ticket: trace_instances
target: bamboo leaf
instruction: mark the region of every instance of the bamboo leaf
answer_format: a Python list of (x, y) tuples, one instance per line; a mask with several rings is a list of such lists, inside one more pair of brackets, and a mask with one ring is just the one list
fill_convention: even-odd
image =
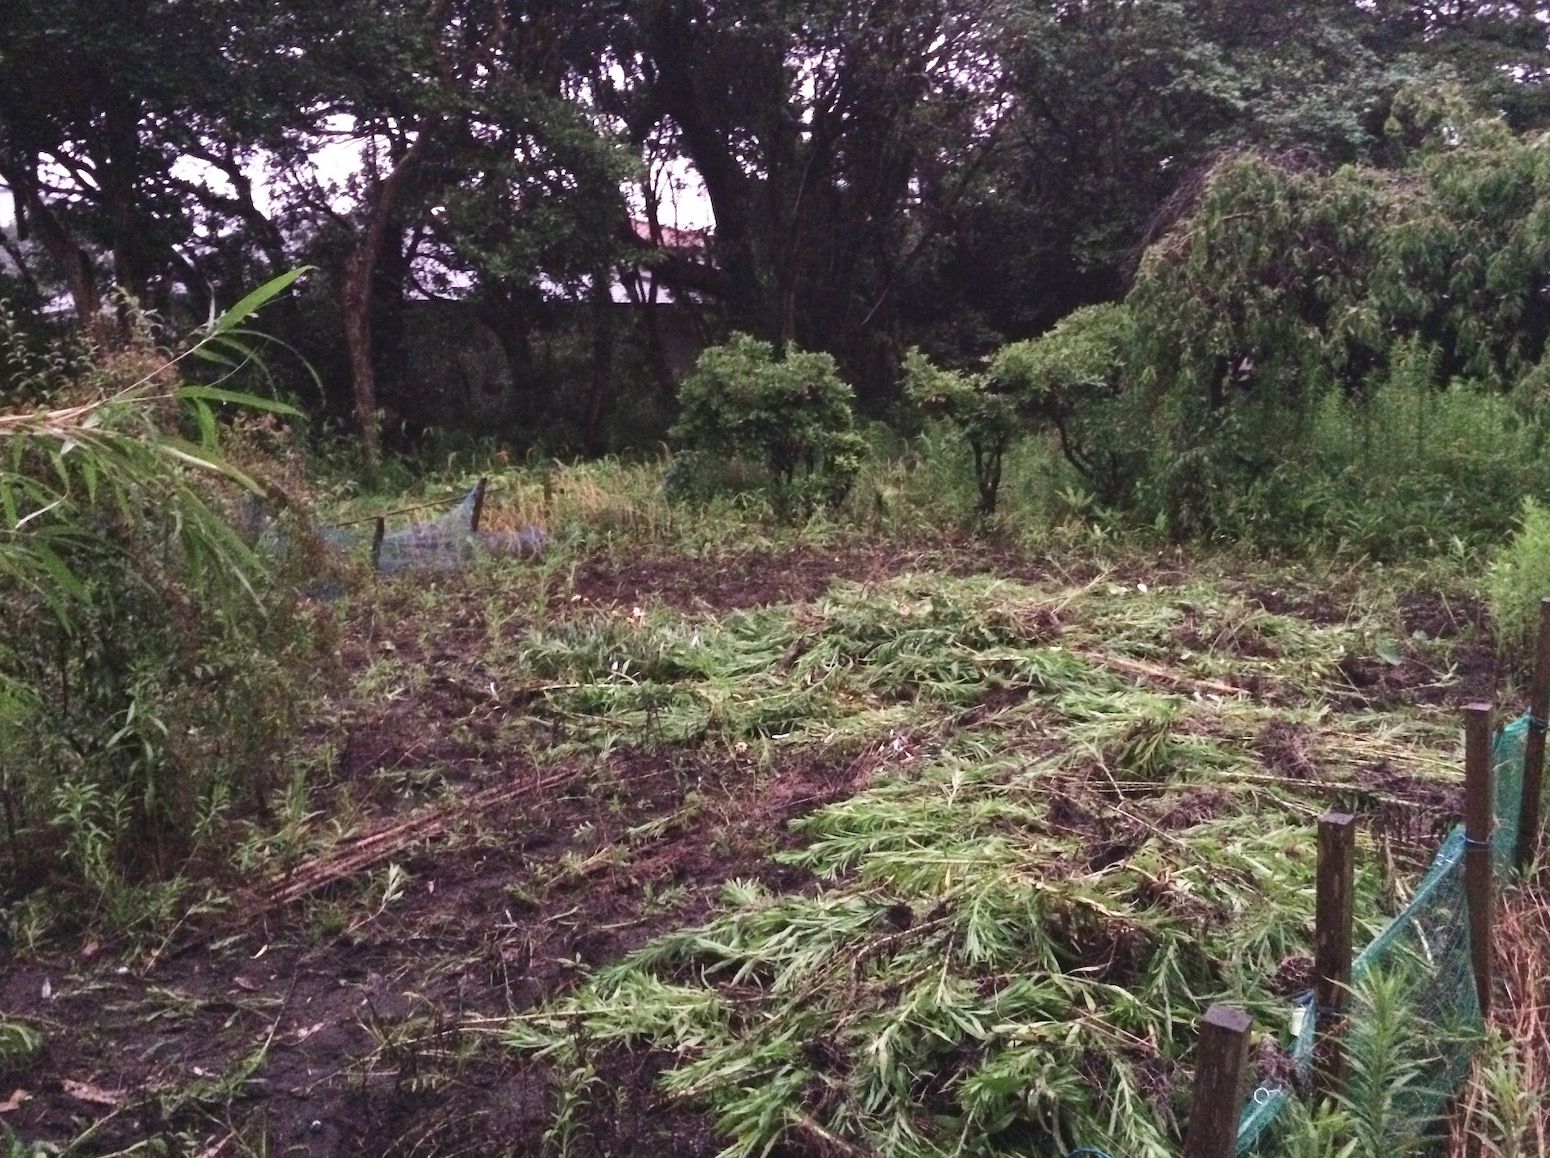
[(252, 409), (290, 416), (300, 416), (302, 412), (292, 405), (246, 392), (229, 390), (208, 385), (192, 385), (180, 388), (176, 393), (177, 398), (184, 400), (226, 403)]
[(303, 266), (275, 277), (252, 291), (212, 321), (206, 329), (206, 337), (215, 337), (232, 331), (259, 309), (277, 297), (287, 289), (299, 278), (315, 269), (311, 266)]

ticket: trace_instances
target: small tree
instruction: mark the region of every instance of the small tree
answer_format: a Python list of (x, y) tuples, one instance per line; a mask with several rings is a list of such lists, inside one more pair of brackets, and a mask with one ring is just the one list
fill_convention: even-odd
[(1063, 455), (1089, 481), (1100, 503), (1111, 506), (1126, 498), (1146, 461), (1145, 402), (1126, 388), (1126, 370), (1131, 321), (1126, 306), (1109, 304), (1082, 308), (1070, 314), (1040, 338), (1008, 345), (994, 357), (987, 373), (987, 388), (1015, 399), (1020, 412), (1037, 427), (1055, 430)]
[(970, 375), (937, 367), (919, 350), (912, 348), (906, 355), (903, 365), (903, 386), (906, 399), (924, 413), (944, 416), (958, 428), (973, 452), (979, 514), (989, 517), (996, 513), (1004, 455), (1022, 429), (1012, 397), (998, 391), (985, 375)]
[(771, 344), (740, 333), (722, 345), (706, 349), (680, 388), (681, 417), (670, 433), (671, 440), (693, 454), (727, 462), (738, 459), (755, 462), (767, 472), (778, 504), (790, 510), (837, 504), (847, 494), (865, 456), (865, 442), (854, 429), (853, 391), (839, 376), (835, 362), (828, 354), (790, 349), (778, 360)]

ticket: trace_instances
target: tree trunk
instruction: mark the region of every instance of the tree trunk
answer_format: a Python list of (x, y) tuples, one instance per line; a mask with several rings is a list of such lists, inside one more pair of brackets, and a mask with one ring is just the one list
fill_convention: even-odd
[(614, 310), (611, 294), (611, 276), (608, 267), (601, 267), (593, 272), (590, 296), (591, 330), (590, 389), (582, 433), (583, 448), (590, 457), (603, 453), (603, 422), (611, 392), (614, 343)]
[(371, 318), (373, 283), (401, 192), (417, 168), (438, 125), (432, 120), (421, 126), (416, 138), (369, 195), (366, 225), (345, 260), (341, 289), (341, 310), (346, 350), (351, 374), (354, 407), (364, 460), (372, 468), (379, 462), (381, 441)]
[(67, 226), (43, 200), (36, 186), (34, 174), (24, 159), (19, 166), (6, 166), (0, 174), (12, 190), (18, 210), (18, 232), (25, 226), (33, 228), (49, 257), (65, 272), (77, 318), (83, 328), (89, 331), (95, 326), (101, 302), (92, 261), (87, 251), (74, 239)]
[(371, 299), (370, 284), (374, 262), (368, 260), (363, 243), (347, 256), (344, 265), (341, 296), (341, 310), (346, 350), (350, 369), (354, 409), (362, 456), (368, 466), (374, 467), (380, 459), (380, 441), (374, 359), (371, 336)]

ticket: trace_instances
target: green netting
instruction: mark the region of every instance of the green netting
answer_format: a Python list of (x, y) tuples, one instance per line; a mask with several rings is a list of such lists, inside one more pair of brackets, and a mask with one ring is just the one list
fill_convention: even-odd
[[(418, 522), (384, 533), (379, 544), (375, 540), (375, 526), (368, 520), (345, 526), (323, 526), (318, 535), (326, 546), (370, 561), (376, 570), (385, 573), (408, 571), (455, 571), (467, 566), (476, 558), (498, 555), (531, 557), (540, 553), (547, 544), (547, 536), (541, 529), (529, 526), (513, 532), (475, 531), (472, 524), (479, 489), (475, 486), (462, 500), (435, 518)], [(276, 555), (284, 547), (283, 536), (261, 508), (247, 517), (258, 530), (260, 547)]]
[[(1353, 997), (1347, 1033), (1361, 1034), (1365, 995), (1381, 986), (1388, 999), (1402, 1004), (1409, 1055), (1402, 1059), (1406, 1079), (1390, 1097), (1396, 1118), (1411, 1134), (1424, 1133), (1428, 1123), (1438, 1121), (1462, 1081), (1483, 1028), (1473, 976), (1463, 878), (1466, 843), (1462, 825), (1449, 833), (1407, 907), (1370, 943), (1353, 964)], [(1494, 879), (1503, 882), (1512, 871), (1521, 802), (1525, 743), (1531, 721), (1525, 716), (1498, 732), (1493, 749), (1495, 823), (1491, 838)], [(1252, 1092), (1239, 1121), (1238, 1152), (1242, 1155), (1273, 1141), (1281, 1113), (1295, 1093), (1287, 1082), (1261, 1085)], [(1294, 1034), (1287, 1050), (1304, 1077), (1312, 1058), (1316, 1017), (1310, 994), (1304, 996), (1293, 1018)]]

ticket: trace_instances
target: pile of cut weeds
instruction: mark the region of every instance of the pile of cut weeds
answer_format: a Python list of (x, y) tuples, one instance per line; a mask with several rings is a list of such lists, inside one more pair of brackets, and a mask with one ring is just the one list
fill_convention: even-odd
[[(693, 733), (716, 724), (776, 742), (869, 734), (880, 755), (861, 790), (793, 823), (802, 844), (774, 858), (816, 876), (822, 887), (791, 894), (748, 879), (727, 882), (713, 917), (664, 936), (597, 971), (571, 996), (506, 1021), (507, 1044), (554, 1067), (556, 1137), (585, 1138), (587, 1110), (603, 1084), (596, 1058), (639, 1051), (674, 1060), (660, 1084), (674, 1098), (713, 1109), (729, 1154), (757, 1155), (780, 1143), (816, 1153), (1052, 1153), (1087, 1145), (1138, 1156), (1176, 1153), (1197, 1016), (1214, 1000), (1233, 1001), (1284, 1041), (1291, 1011), (1287, 992), (1305, 978), (1310, 948), (1316, 817), (1331, 804), (1381, 817), (1425, 801), (1445, 820), (1454, 807), (1456, 730), (1423, 714), (1357, 711), (1346, 668), (1363, 654), (1365, 626), (1280, 616), (1208, 583), (1158, 589), (1101, 578), (1078, 586), (1033, 586), (996, 579), (915, 574), (868, 586), (839, 584), (808, 606), (734, 615), (683, 640), (648, 634), (584, 684), (599, 715), (644, 711), (632, 698), (644, 687)], [(1373, 928), (1403, 884), (1391, 857), (1365, 856), (1358, 878), (1358, 910)], [(773, 700), (796, 703), (773, 732), (735, 708)], [(702, 670), (686, 657), (701, 650), (742, 654), (749, 660)], [(1287, 1069), (1271, 1040), (1260, 1056), (1267, 1081)], [(1434, 683), (1435, 670), (1419, 655), (1407, 657)]]
[(1214, 997), (1238, 999), (1275, 1030), (1307, 964), (1314, 816), (1334, 803), (1376, 818), (1360, 882), (1363, 910), (1375, 922), (1403, 889), (1417, 799), (1441, 817), (1454, 807), (1452, 721), (1404, 706), (1412, 689), (1454, 688), (1453, 649), (1332, 609), (1327, 593), (1290, 591), (1285, 608), (1231, 582), (1085, 568), (1079, 576), (992, 554), (899, 552), (875, 543), (695, 560), (709, 581), (690, 594), (667, 557), (538, 568), (508, 563), (434, 582), (398, 581), (347, 608), (344, 648), (353, 683), (333, 699), (310, 778), (274, 803), (274, 829), (255, 835), (226, 907), (131, 946), (94, 934), (28, 948), (0, 978), (0, 1021), (36, 1037), (4, 1070), (0, 1118), (18, 1137), (93, 1154), (150, 1143), (188, 1153), (411, 1154), (749, 1152), (1022, 1152), (1066, 1140), (1144, 1155), (1173, 1144), (1196, 1015)]

